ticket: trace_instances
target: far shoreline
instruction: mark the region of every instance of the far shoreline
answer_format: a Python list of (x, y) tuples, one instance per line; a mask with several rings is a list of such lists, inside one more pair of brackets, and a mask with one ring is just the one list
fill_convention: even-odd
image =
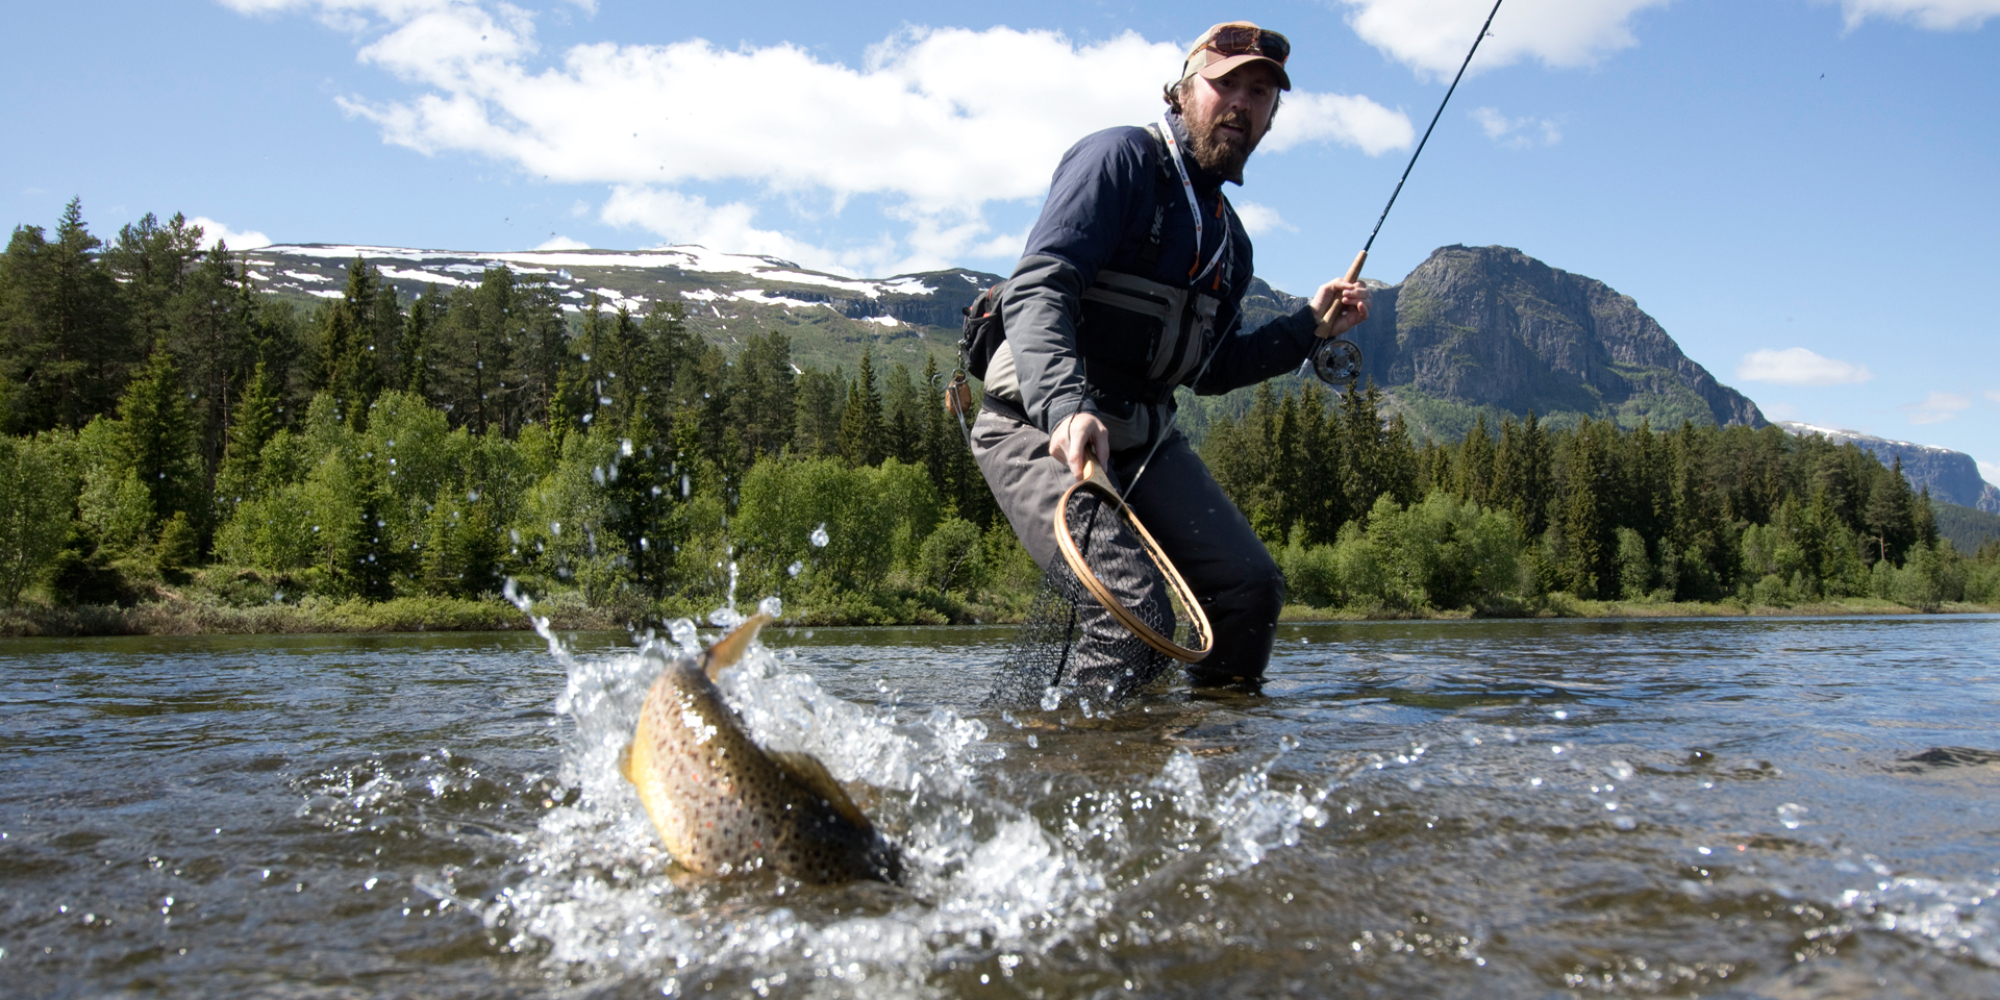
[[(0, 638), (57, 637), (357, 634), (415, 634), (449, 632), (522, 632), (534, 629), (526, 613), (503, 600), (402, 598), (380, 603), (317, 601), (238, 608), (179, 601), (150, 602), (129, 606), (28, 607), (0, 610)], [(1295, 604), (1284, 607), (1280, 624), (1331, 624), (1390, 621), (1516, 620), (1521, 621), (1770, 618), (2000, 614), (2000, 605), (1948, 603), (1931, 612), (1884, 599), (1858, 598), (1774, 606), (1733, 600), (1713, 603), (1583, 600), (1556, 593), (1534, 604), (1484, 609), (1327, 609)], [(556, 631), (629, 632), (633, 620), (666, 621), (675, 615), (634, 614), (628, 609), (592, 608), (567, 601), (533, 609)], [(808, 607), (799, 614), (780, 616), (779, 627), (902, 628), (947, 624), (1003, 627), (1019, 624), (1018, 616), (969, 616), (963, 621), (859, 621)]]

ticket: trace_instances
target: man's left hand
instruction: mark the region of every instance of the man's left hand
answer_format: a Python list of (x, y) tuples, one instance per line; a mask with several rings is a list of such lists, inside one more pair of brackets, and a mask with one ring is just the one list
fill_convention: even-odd
[[(1343, 279), (1336, 279), (1320, 287), (1310, 302), (1314, 313), (1321, 321), (1316, 333), (1321, 339), (1340, 336), (1366, 320), (1371, 291), (1359, 281), (1350, 282)], [(1344, 307), (1330, 325), (1325, 319), (1337, 303)]]

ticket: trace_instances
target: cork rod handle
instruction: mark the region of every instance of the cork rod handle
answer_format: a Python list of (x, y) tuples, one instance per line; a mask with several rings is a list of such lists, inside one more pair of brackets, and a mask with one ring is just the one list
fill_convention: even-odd
[[(1321, 338), (1332, 337), (1332, 325), (1346, 309), (1345, 304), (1337, 300), (1331, 310), (1322, 318), (1315, 334)], [(1353, 282), (1358, 280), (1369, 252), (1365, 249), (1359, 252), (1344, 276), (1344, 281)]]

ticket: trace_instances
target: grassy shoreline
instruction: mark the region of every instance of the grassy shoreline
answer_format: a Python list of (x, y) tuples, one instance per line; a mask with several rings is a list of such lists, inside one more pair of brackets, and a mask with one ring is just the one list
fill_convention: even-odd
[[(532, 626), (517, 607), (497, 599), (403, 598), (377, 603), (310, 598), (298, 603), (234, 607), (170, 598), (131, 606), (29, 607), (0, 610), (0, 637), (72, 637), (138, 635), (188, 635), (524, 631)], [(1287, 623), (1400, 620), (1693, 618), (1708, 617), (1817, 617), (1839, 615), (1901, 615), (1920, 611), (1886, 599), (1859, 598), (1775, 606), (1736, 601), (1709, 603), (1590, 601), (1556, 594), (1530, 605), (1478, 610), (1323, 609), (1294, 604), (1285, 607), (1280, 620)], [(594, 608), (573, 602), (556, 602), (535, 607), (560, 630), (617, 630), (647, 615), (634, 609)], [(941, 624), (933, 614), (908, 622), (884, 622), (879, 612), (854, 620), (835, 609), (808, 607), (784, 616), (786, 623), (819, 626), (844, 626)], [(1937, 614), (2000, 613), (2000, 605), (1948, 603)], [(1018, 616), (999, 614), (974, 618), (979, 624), (1018, 624)]]

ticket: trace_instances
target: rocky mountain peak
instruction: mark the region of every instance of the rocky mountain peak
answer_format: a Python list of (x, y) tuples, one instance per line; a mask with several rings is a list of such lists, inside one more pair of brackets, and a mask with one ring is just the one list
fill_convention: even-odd
[(1597, 280), (1554, 268), (1513, 248), (1450, 246), (1439, 248), (1400, 283), (1378, 290), (1371, 319), (1351, 335), (1365, 352), (1366, 374), (1394, 392), (1420, 424), (1436, 424), (1435, 436), (1450, 437), (1480, 409), (1524, 413), (1529, 409), (1558, 421), (1587, 416), (1634, 427), (1647, 418), (1660, 429), (1681, 423), (1766, 425), (1767, 421), (1752, 401), (1716, 380), (1705, 368), (1687, 357), (1662, 327), (1631, 298)]

